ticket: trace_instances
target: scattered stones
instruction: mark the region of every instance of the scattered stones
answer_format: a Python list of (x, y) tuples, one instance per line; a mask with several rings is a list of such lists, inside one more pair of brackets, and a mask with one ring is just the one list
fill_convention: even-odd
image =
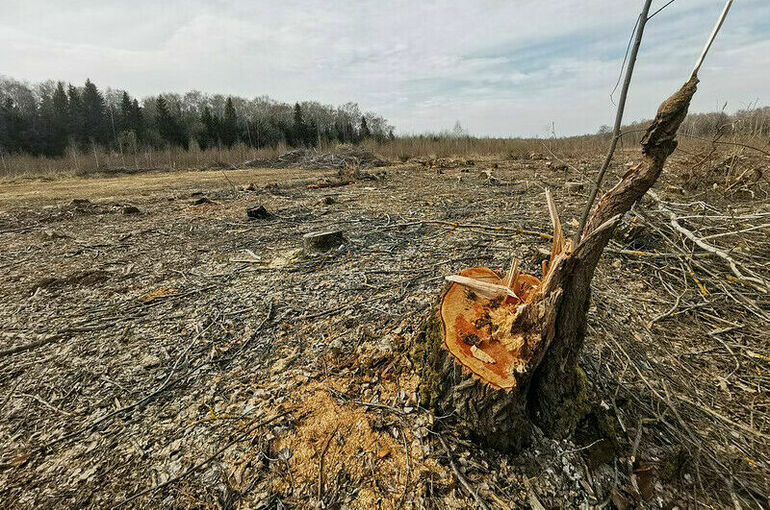
[(248, 207), (246, 211), (248, 219), (268, 219), (272, 217), (272, 214), (262, 205), (256, 206)]
[(333, 230), (335, 231), (317, 232), (311, 232), (303, 235), (303, 243), (306, 250), (311, 251), (327, 251), (338, 247), (345, 243), (345, 238), (341, 230)]

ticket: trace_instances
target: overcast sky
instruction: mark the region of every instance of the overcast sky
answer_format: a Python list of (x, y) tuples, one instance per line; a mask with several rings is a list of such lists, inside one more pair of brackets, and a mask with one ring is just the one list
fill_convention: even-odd
[[(353, 101), (388, 118), (401, 134), (450, 129), (457, 120), (473, 135), (548, 136), (553, 121), (558, 136), (591, 132), (612, 121), (614, 107), (609, 98), (642, 0), (576, 0), (374, 1), (120, 0), (0, 0), (0, 74), (34, 82), (55, 78), (80, 84), (88, 77), (101, 87), (123, 88), (135, 95), (198, 90), (251, 97), (265, 94), (282, 101), (313, 100), (336, 104)], [(757, 100), (770, 105), (770, 0), (737, 0), (700, 74), (701, 84), (691, 111), (709, 111), (721, 108), (726, 101), (731, 112)], [(626, 120), (651, 118), (661, 100), (680, 86), (687, 77), (723, 5), (723, 0), (678, 0), (649, 22), (629, 98)], [(666, 0), (656, 0), (653, 5), (662, 6)]]

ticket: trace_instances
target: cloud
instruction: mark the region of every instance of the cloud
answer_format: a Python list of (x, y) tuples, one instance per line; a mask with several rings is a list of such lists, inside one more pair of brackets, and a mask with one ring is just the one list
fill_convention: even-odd
[[(472, 133), (482, 135), (542, 135), (553, 121), (559, 134), (591, 132), (612, 119), (613, 106), (608, 95), (616, 81), (628, 38), (640, 6), (635, 2), (596, 0), (591, 2), (515, 0), (388, 2), (365, 0), (357, 2), (288, 0), (280, 2), (178, 0), (122, 2), (7, 0), (0, 26), (0, 67), (5, 75), (36, 81), (52, 78), (81, 83), (88, 76), (99, 85), (124, 88), (138, 95), (194, 89), (247, 96), (268, 95), (286, 101), (309, 99), (332, 103), (354, 101), (389, 118), (401, 132), (434, 131), (451, 127), (457, 119)], [(649, 23), (629, 99), (627, 120), (651, 117), (659, 101), (679, 86), (688, 73), (722, 5), (722, 0), (691, 0), (674, 3)], [(711, 111), (728, 99), (733, 110), (763, 96), (770, 73), (770, 5), (764, 0), (737, 1), (701, 74), (702, 85), (692, 108)]]

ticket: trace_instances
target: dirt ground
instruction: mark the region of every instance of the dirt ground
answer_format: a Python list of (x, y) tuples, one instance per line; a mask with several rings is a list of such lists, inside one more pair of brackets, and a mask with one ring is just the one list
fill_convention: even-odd
[[(490, 508), (763, 508), (770, 492), (769, 299), (760, 284), (737, 280), (725, 260), (708, 254), (672, 230), (670, 219), (649, 200), (629, 215), (597, 272), (582, 365), (591, 381), (595, 409), (571, 441), (536, 437), (531, 447), (515, 456), (478, 448), (454, 433), (451, 417), (435, 416), (416, 401), (417, 376), (408, 354), (416, 331), (448, 275), (477, 264), (504, 271), (513, 253), (534, 274), (550, 241), (543, 189), (552, 189), (568, 229), (588, 194), (577, 186), (596, 165), (600, 155), (565, 158), (567, 164), (536, 155), (531, 158), (419, 161), (386, 166), (384, 178), (312, 190), (307, 184), (334, 179), (334, 170), (268, 169), (160, 173), (87, 178), (13, 181), (0, 184), (0, 439), (0, 508), (476, 508), (479, 500)], [(717, 156), (705, 171), (698, 154), (678, 154), (656, 189), (661, 201), (690, 229), (729, 250), (743, 272), (768, 281), (770, 203), (766, 179), (728, 185), (741, 172), (732, 166), (726, 177)], [(302, 252), (303, 233), (341, 228), (347, 242), (327, 254)], [(611, 184), (636, 157), (631, 150), (620, 155)], [(272, 217), (247, 220), (246, 208), (263, 204)], [(744, 167), (768, 168), (768, 158), (742, 158)]]

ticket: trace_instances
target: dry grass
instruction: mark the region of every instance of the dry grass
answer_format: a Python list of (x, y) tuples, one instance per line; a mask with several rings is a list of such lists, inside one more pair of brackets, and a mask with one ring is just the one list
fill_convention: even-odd
[(255, 149), (239, 143), (231, 148), (213, 149), (203, 151), (194, 148), (188, 151), (177, 148), (171, 148), (164, 150), (145, 150), (134, 153), (123, 153), (99, 149), (90, 153), (72, 153), (62, 158), (51, 158), (39, 156), (22, 155), (4, 156), (0, 162), (0, 179), (5, 180), (45, 176), (58, 177), (84, 176), (92, 174), (157, 170), (203, 169), (213, 166), (227, 166), (253, 159), (263, 159), (277, 156), (286, 150), (285, 145), (274, 148)]
[[(123, 173), (135, 173), (156, 170), (170, 171), (195, 169), (232, 168), (248, 161), (273, 159), (290, 149), (283, 144), (275, 148), (255, 149), (239, 143), (229, 149), (225, 148), (202, 151), (194, 147), (189, 152), (176, 147), (163, 150), (143, 150), (134, 154), (100, 150), (89, 153), (71, 153), (63, 158), (52, 158), (23, 155), (3, 155), (0, 161), (0, 183), (26, 178), (47, 177), (55, 178)], [(391, 162), (404, 162), (416, 158), (442, 158), (446, 157), (524, 159), (533, 154), (540, 155), (556, 160), (579, 159), (589, 163), (598, 162), (610, 142), (610, 135), (589, 135), (561, 138), (481, 138), (466, 136), (458, 137), (442, 135), (418, 135), (401, 137), (381, 142), (372, 139), (361, 144), (363, 148)], [(641, 126), (627, 129), (617, 149), (636, 151), (643, 132)], [(719, 138), (721, 144), (747, 144), (769, 152), (768, 142), (755, 137), (733, 136)], [(700, 152), (708, 144), (702, 139), (682, 137), (679, 149), (684, 154)], [(345, 146), (333, 144), (322, 144), (317, 151), (335, 153)]]
[(480, 156), (493, 156), (513, 158), (524, 158), (533, 153), (546, 153), (550, 150), (566, 154), (573, 154), (589, 152), (595, 152), (597, 148), (605, 146), (604, 137), (587, 136), (553, 139), (493, 138), (455, 137), (423, 135), (419, 136), (402, 137), (382, 143), (371, 141), (366, 143), (367, 147), (374, 152), (392, 160), (405, 161), (412, 158), (461, 156), (465, 157)]
[(119, 175), (112, 178), (102, 179), (86, 179), (74, 176), (64, 176), (54, 179), (46, 177), (19, 179), (4, 184), (0, 190), (0, 202), (6, 206), (42, 204), (79, 198), (114, 200), (129, 197), (148, 197), (156, 193), (171, 190), (179, 191), (191, 189), (200, 190), (215, 188), (239, 188), (252, 184), (262, 186), (272, 183), (297, 184), (303, 181), (314, 181), (330, 172), (287, 169), (250, 169), (246, 170), (205, 170), (197, 172), (166, 171)]

